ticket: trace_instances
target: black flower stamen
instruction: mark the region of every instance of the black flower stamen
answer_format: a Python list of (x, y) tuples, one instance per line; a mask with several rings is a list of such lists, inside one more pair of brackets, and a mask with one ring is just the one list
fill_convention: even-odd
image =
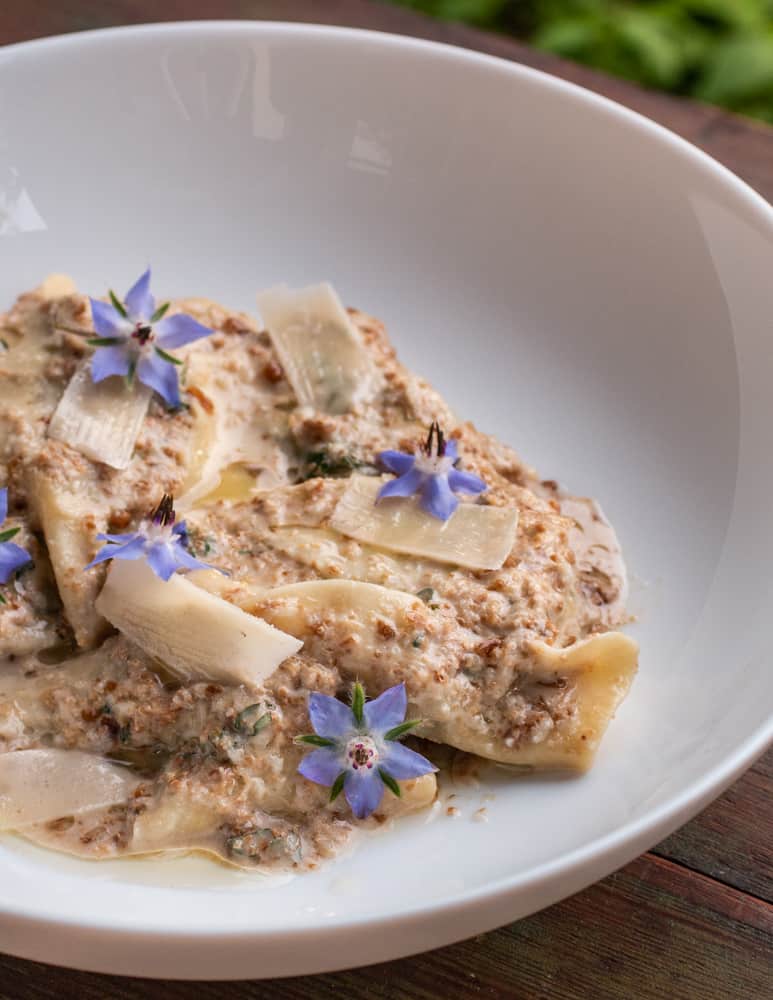
[(155, 510), (151, 515), (151, 519), (153, 523), (164, 527), (175, 523), (175, 518), (174, 502), (172, 494), (164, 494), (161, 501)]
[[(430, 427), (427, 439), (423, 450), (428, 457), (444, 457), (446, 449), (446, 443), (444, 434), (437, 421), (433, 421)], [(436, 449), (432, 448), (436, 441)]]
[(139, 341), (140, 346), (143, 347), (147, 342), (153, 338), (153, 330), (151, 325), (137, 323), (131, 336)]

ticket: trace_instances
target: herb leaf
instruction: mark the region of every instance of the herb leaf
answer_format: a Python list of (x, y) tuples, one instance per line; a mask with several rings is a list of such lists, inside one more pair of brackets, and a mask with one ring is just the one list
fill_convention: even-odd
[(331, 788), (329, 800), (332, 804), (340, 794), (343, 789), (346, 775), (346, 771), (342, 771), (336, 779)]
[(352, 698), (351, 707), (356, 723), (361, 726), (364, 720), (364, 712), (365, 694), (363, 686), (359, 682), (355, 682), (352, 692)]
[(404, 735), (422, 723), (420, 718), (415, 720), (408, 720), (396, 726), (384, 733), (384, 739), (388, 741), (395, 741), (400, 739)]
[(384, 785), (397, 797), (401, 797), (401, 790), (395, 778), (382, 768), (378, 768), (379, 775)]
[(13, 527), (0, 532), (0, 544), (8, 541), (18, 534), (20, 527)]
[(109, 294), (110, 300), (113, 306), (123, 318), (128, 318), (128, 313), (123, 303), (118, 298), (112, 289), (110, 289)]
[(260, 711), (262, 707), (260, 704), (254, 704), (247, 707), (237, 714), (233, 722), (233, 729), (244, 735), (252, 737), (256, 735), (270, 724), (271, 720), (271, 716), (269, 712), (264, 712), (255, 719), (256, 711)]
[(129, 368), (126, 377), (126, 382), (128, 389), (133, 387), (136, 371), (137, 364), (136, 360), (132, 360), (129, 364)]

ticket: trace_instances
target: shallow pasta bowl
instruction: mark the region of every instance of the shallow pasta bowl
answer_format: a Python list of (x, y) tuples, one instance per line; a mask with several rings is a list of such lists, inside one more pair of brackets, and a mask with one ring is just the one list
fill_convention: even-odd
[[(633, 576), (633, 633), (642, 645), (640, 673), (589, 774), (574, 780), (498, 778), (455, 787), (457, 816), (414, 817), (364, 843), (356, 854), (294, 881), (267, 881), (191, 859), (89, 863), (54, 855), (12, 839), (0, 841), (0, 949), (23, 956), (101, 971), (158, 976), (229, 978), (298, 974), (377, 961), (449, 943), (525, 915), (579, 889), (626, 862), (696, 813), (761, 753), (770, 737), (772, 691), (768, 633), (773, 608), (770, 428), (773, 424), (773, 210), (722, 167), (671, 134), (599, 97), (522, 67), (451, 48), (366, 32), (272, 24), (198, 23), (97, 32), (15, 46), (0, 51), (0, 294), (4, 304), (50, 271), (69, 271), (82, 288), (123, 287), (149, 261), (167, 295), (202, 294), (251, 310), (258, 287), (330, 279), (348, 301), (384, 319), (405, 362), (435, 382), (461, 414), (514, 445), (527, 460), (577, 493), (598, 496), (619, 533)], [(471, 821), (482, 807), (489, 822)]]

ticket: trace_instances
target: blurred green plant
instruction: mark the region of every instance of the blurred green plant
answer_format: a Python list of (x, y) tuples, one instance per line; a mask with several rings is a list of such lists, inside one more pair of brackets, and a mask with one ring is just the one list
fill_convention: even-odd
[(391, 0), (396, 3), (446, 19), (461, 21), (514, 34), (539, 48), (658, 89), (713, 103), (773, 123), (773, 0), (576, 0)]

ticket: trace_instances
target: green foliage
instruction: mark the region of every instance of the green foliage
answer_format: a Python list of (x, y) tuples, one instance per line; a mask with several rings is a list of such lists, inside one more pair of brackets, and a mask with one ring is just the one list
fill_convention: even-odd
[(773, 122), (773, 0), (392, 0), (397, 3), (446, 19), (461, 21), (514, 34), (542, 49), (632, 80), (646, 86), (693, 97)]

